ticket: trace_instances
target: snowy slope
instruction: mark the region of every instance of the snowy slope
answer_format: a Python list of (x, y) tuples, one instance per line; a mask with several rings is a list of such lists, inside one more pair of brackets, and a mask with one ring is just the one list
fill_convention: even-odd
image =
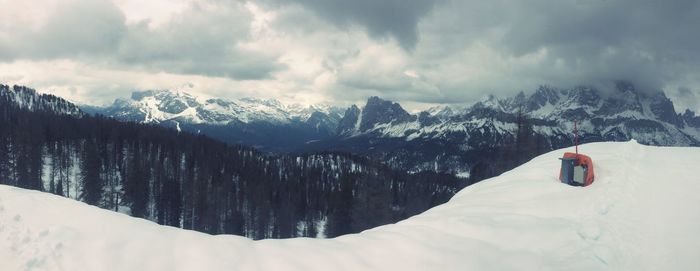
[(162, 226), (48, 194), (0, 186), (0, 270), (700, 270), (700, 208), (700, 178), (696, 172), (700, 154), (700, 148), (647, 147), (633, 141), (625, 143), (597, 143), (584, 145), (579, 148), (594, 159), (597, 180), (592, 186), (585, 188), (570, 187), (557, 182), (560, 150), (543, 155), (507, 173), (466, 188), (449, 202), (400, 223), (334, 239), (297, 239), (252, 241), (238, 236), (214, 236)]

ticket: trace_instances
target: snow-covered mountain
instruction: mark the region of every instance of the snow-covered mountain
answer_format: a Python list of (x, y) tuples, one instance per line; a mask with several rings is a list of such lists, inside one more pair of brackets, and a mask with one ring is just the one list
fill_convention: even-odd
[[(515, 144), (518, 124), (525, 125), (534, 132), (534, 141), (526, 144), (536, 145), (537, 153), (573, 144), (573, 121), (577, 120), (582, 142), (609, 141), (625, 141), (633, 138), (644, 144), (670, 146), (700, 146), (700, 117), (690, 110), (680, 114), (676, 112), (673, 104), (662, 91), (637, 90), (631, 83), (619, 82), (613, 90), (602, 91), (592, 87), (576, 87), (569, 90), (543, 86), (529, 94), (521, 93), (512, 97), (496, 97), (492, 95), (470, 106), (441, 106), (411, 115), (397, 103), (374, 97), (369, 98), (364, 106), (352, 106), (344, 110), (330, 106), (285, 105), (275, 100), (264, 100), (247, 98), (235, 100), (199, 97), (182, 90), (141, 91), (133, 93), (131, 98), (117, 100), (109, 107), (98, 109), (99, 113), (119, 119), (155, 123), (197, 133), (203, 133), (226, 142), (244, 144), (271, 151), (310, 151), (337, 150), (372, 155), (396, 167), (413, 171), (429, 169), (440, 171), (468, 172), (473, 165), (484, 159), (497, 159), (494, 149)], [(89, 112), (96, 112), (90, 108), (84, 108)]]
[(383, 226), (357, 234), (331, 239), (294, 239), (254, 241), (242, 237), (227, 235), (215, 236), (158, 225), (149, 221), (111, 212), (58, 196), (0, 185), (0, 269), (9, 271), (22, 270), (143, 270), (147, 271), (166, 270), (700, 270), (700, 234), (700, 214), (691, 207), (700, 205), (700, 183), (694, 170), (700, 155), (700, 148), (650, 147), (628, 142), (585, 144), (579, 149), (593, 158), (597, 180), (589, 187), (571, 187), (558, 182), (559, 158), (565, 150), (552, 151), (502, 175), (465, 188), (447, 203), (396, 224)]
[(74, 104), (63, 99), (53, 95), (36, 93), (36, 90), (22, 86), (12, 86), (0, 84), (0, 101), (6, 102), (8, 104), (13, 104), (22, 109), (25, 109), (33, 111), (46, 111), (60, 114), (76, 116), (80, 116), (84, 113)]
[(642, 144), (668, 146), (700, 146), (700, 117), (690, 110), (680, 114), (676, 112), (673, 104), (662, 91), (638, 91), (632, 84), (619, 82), (613, 90), (605, 92), (591, 87), (579, 87), (571, 89), (560, 89), (549, 87), (541, 87), (529, 95), (522, 92), (514, 97), (498, 98), (492, 95), (470, 106), (441, 106), (411, 115), (398, 104), (375, 97), (370, 98), (364, 107), (353, 106), (347, 110), (337, 129), (338, 136), (323, 142), (315, 142), (309, 147), (317, 149), (333, 149), (373, 154), (395, 166), (412, 170), (467, 171), (479, 161), (491, 163), (508, 155), (495, 155), (496, 150), (519, 144), (517, 137), (518, 129), (532, 131), (532, 136), (522, 144), (530, 147), (533, 154), (572, 145), (574, 120), (578, 122), (578, 128), (582, 142), (639, 140)]
[(355, 107), (348, 110), (339, 128), (340, 134), (346, 137), (367, 136), (404, 139), (408, 141), (420, 139), (439, 139), (463, 133), (463, 147), (472, 147), (469, 142), (471, 137), (488, 133), (506, 138), (514, 133), (519, 115), (524, 116), (538, 134), (554, 138), (567, 136), (572, 133), (574, 120), (578, 121), (582, 137), (594, 140), (619, 141), (634, 138), (645, 144), (676, 146), (694, 146), (700, 144), (700, 118), (691, 111), (687, 111), (683, 114), (676, 113), (673, 104), (662, 91), (650, 92), (637, 91), (633, 85), (620, 82), (613, 93), (604, 93), (594, 88), (582, 87), (571, 89), (558, 89), (542, 86), (530, 95), (521, 93), (514, 97), (499, 99), (491, 95), (469, 107), (454, 107), (444, 106), (428, 110), (415, 115), (410, 115), (397, 104), (382, 100), (376, 97), (370, 98), (363, 109)]
[(225, 142), (250, 145), (266, 150), (286, 150), (309, 141), (323, 139), (334, 134), (338, 122), (342, 117), (343, 109), (327, 105), (285, 105), (274, 99), (243, 98), (235, 100), (197, 96), (182, 90), (151, 90), (133, 92), (130, 99), (117, 99), (112, 105), (103, 108), (85, 107), (85, 110), (91, 113), (98, 113), (121, 120), (160, 124), (196, 133), (204, 133)]
[(102, 109), (102, 113), (108, 116), (121, 119), (149, 123), (158, 123), (172, 121), (195, 124), (225, 125), (235, 122), (245, 123), (262, 122), (277, 124), (288, 124), (296, 121), (307, 122), (313, 117), (314, 113), (321, 114), (330, 120), (330, 125), (334, 125), (333, 120), (339, 120), (342, 110), (328, 105), (315, 105), (303, 106), (298, 104), (287, 106), (274, 99), (267, 99), (243, 98), (236, 100), (230, 100), (219, 98), (208, 98), (200, 96), (196, 96), (181, 90), (150, 90), (133, 92), (130, 99), (117, 99), (112, 105)]

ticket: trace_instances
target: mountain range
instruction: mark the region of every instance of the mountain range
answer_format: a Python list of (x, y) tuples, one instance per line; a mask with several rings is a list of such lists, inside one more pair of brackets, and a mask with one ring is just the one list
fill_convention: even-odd
[(280, 152), (346, 151), (376, 157), (395, 167), (411, 171), (432, 170), (454, 172), (468, 172), (473, 165), (482, 160), (494, 162), (493, 150), (516, 144), (518, 130), (525, 124), (537, 142), (537, 153), (573, 144), (573, 124), (577, 122), (581, 142), (638, 140), (642, 144), (668, 146), (700, 146), (700, 117), (688, 109), (679, 115), (670, 99), (661, 91), (638, 90), (632, 83), (617, 82), (613, 90), (603, 91), (596, 88), (583, 86), (567, 89), (542, 86), (528, 94), (521, 92), (515, 96), (502, 98), (491, 95), (471, 105), (439, 106), (414, 114), (407, 112), (400, 104), (371, 96), (363, 106), (353, 105), (346, 109), (325, 105), (284, 105), (278, 101), (247, 98), (235, 100), (199, 97), (181, 90), (135, 91), (129, 99), (119, 99), (107, 107), (82, 107), (86, 112), (102, 114), (116, 119), (158, 124), (196, 133), (203, 133), (226, 142), (254, 146), (265, 151)]
[(327, 236), (331, 237), (359, 232), (384, 224), (394, 223), (445, 202), (469, 181), (451, 175), (431, 172), (410, 173), (396, 170), (366, 158), (344, 153), (326, 152), (302, 155), (285, 154), (271, 155), (247, 146), (225, 144), (206, 136), (182, 132), (152, 124), (119, 121), (101, 116), (91, 116), (59, 97), (39, 93), (26, 87), (4, 87), (0, 88), (0, 185), (9, 185), (48, 192), (82, 201), (89, 204), (143, 218), (162, 224), (214, 234), (235, 234), (255, 239)]
[(517, 144), (517, 131), (527, 127), (532, 137), (528, 144), (535, 149), (530, 156), (573, 144), (574, 121), (578, 122), (579, 142), (622, 141), (635, 139), (644, 144), (666, 146), (700, 146), (700, 118), (688, 109), (682, 114), (677, 113), (671, 100), (661, 91), (640, 91), (630, 83), (618, 82), (614, 90), (605, 92), (591, 87), (578, 87), (570, 89), (561, 89), (544, 86), (539, 88), (529, 95), (522, 92), (512, 97), (502, 98), (490, 96), (470, 106), (441, 106), (415, 114), (409, 114), (398, 104), (371, 97), (363, 108), (355, 106), (349, 108), (340, 122), (336, 136), (324, 142), (316, 142), (317, 149), (331, 148), (371, 154), (398, 167), (413, 170), (432, 169), (438, 171), (466, 171), (479, 161), (491, 163), (503, 158), (503, 154), (494, 155), (493, 150)]
[[(580, 142), (623, 141), (634, 139), (644, 144), (666, 146), (700, 146), (700, 116), (689, 110), (678, 114), (673, 103), (662, 91), (639, 90), (632, 83), (618, 82), (613, 90), (603, 91), (596, 88), (583, 86), (567, 89), (543, 86), (528, 94), (521, 92), (515, 96), (502, 98), (491, 95), (471, 105), (449, 105), (436, 107), (414, 114), (409, 113), (398, 103), (371, 96), (364, 105), (343, 108), (326, 105), (286, 105), (274, 99), (243, 98), (235, 100), (197, 96), (182, 90), (154, 90), (133, 92), (129, 99), (118, 99), (106, 107), (78, 106), (52, 95), (40, 94), (27, 87), (0, 85), (0, 96), (29, 109), (51, 107), (54, 111), (72, 115), (99, 114), (120, 120), (157, 124), (188, 132), (205, 134), (228, 143), (252, 146), (264, 151), (280, 153), (293, 152), (343, 151), (373, 157), (395, 168), (410, 171), (434, 170), (443, 172), (466, 173), (479, 162), (494, 163), (503, 158), (504, 153), (495, 151), (511, 148), (518, 143), (518, 132), (524, 126), (532, 137), (525, 145), (532, 145), (531, 156), (553, 149), (573, 145), (573, 123), (577, 122)], [(506, 166), (495, 171), (505, 170)]]
[(134, 92), (129, 99), (117, 99), (110, 106), (104, 107), (82, 106), (85, 111), (93, 114), (97, 113), (120, 120), (159, 124), (165, 126), (196, 133), (203, 133), (228, 143), (250, 145), (265, 151), (291, 151), (296, 146), (301, 145), (311, 140), (317, 140), (332, 136), (343, 114), (343, 109), (327, 105), (285, 105), (274, 99), (243, 98), (234, 100), (196, 96), (181, 90), (151, 90)]

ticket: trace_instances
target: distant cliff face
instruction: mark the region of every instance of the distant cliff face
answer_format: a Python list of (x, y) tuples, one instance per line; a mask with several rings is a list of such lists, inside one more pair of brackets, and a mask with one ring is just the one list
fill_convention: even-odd
[(414, 121), (417, 118), (407, 112), (397, 103), (381, 99), (378, 97), (370, 97), (365, 105), (361, 110), (356, 106), (347, 109), (341, 124), (338, 128), (339, 135), (349, 135), (356, 132), (364, 132), (373, 128), (377, 125)]

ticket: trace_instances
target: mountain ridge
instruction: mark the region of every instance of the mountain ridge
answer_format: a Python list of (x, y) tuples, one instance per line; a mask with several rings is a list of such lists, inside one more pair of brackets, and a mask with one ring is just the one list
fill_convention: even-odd
[(8, 85), (0, 84), (0, 98), (8, 104), (15, 104), (18, 108), (36, 111), (47, 111), (59, 114), (75, 116), (79, 117), (85, 114), (78, 106), (71, 102), (57, 96), (49, 94), (45, 94), (39, 93), (34, 89), (23, 86), (15, 85), (11, 87)]
[(232, 100), (221, 98), (212, 98), (197, 96), (181, 90), (146, 90), (133, 92), (130, 99), (118, 99), (111, 105), (104, 107), (104, 115), (125, 119), (130, 119), (141, 122), (152, 123), (160, 123), (175, 120), (187, 121), (199, 124), (204, 123), (215, 125), (225, 125), (233, 121), (245, 123), (263, 121), (282, 124), (297, 121), (305, 122), (316, 112), (325, 114), (331, 117), (339, 110), (333, 106), (323, 105), (314, 105), (304, 106), (296, 104), (290, 105), (285, 105), (274, 99), (243, 98)]
[[(502, 99), (489, 95), (484, 99), (464, 108), (447, 106), (430, 109), (408, 117), (395, 118), (381, 121), (361, 120), (363, 124), (358, 130), (353, 127), (341, 127), (344, 137), (354, 137), (369, 134), (382, 137), (404, 137), (408, 140), (441, 136), (448, 131), (457, 132), (478, 128), (489, 124), (505, 126), (512, 123), (520, 112), (530, 118), (540, 133), (549, 128), (549, 135), (570, 133), (571, 124), (575, 119), (581, 123), (581, 131), (585, 133), (598, 133), (601, 137), (606, 138), (611, 129), (621, 129), (620, 124), (645, 122), (649, 125), (668, 124), (674, 126), (682, 134), (686, 134), (686, 138), (671, 136), (664, 138), (634, 138), (646, 144), (663, 145), (700, 145), (700, 134), (687, 134), (682, 130), (688, 127), (693, 128), (700, 128), (697, 124), (698, 118), (693, 111), (687, 110), (683, 113), (677, 113), (671, 100), (661, 91), (648, 93), (636, 91), (631, 84), (618, 84), (618, 91), (623, 92), (626, 98), (612, 97), (604, 98), (598, 89), (587, 87), (579, 87), (571, 89), (559, 89), (548, 87), (541, 87), (528, 96), (522, 92), (513, 97)], [(366, 112), (357, 112), (346, 116), (351, 119)], [(500, 131), (506, 131), (505, 127), (495, 127)], [(340, 123), (353, 123), (344, 119)], [(363, 109), (370, 105), (370, 101)]]
[(85, 110), (95, 114), (100, 114), (120, 120), (155, 124), (195, 133), (204, 133), (227, 143), (253, 146), (265, 151), (280, 152), (291, 151), (293, 147), (314, 140), (319, 140), (333, 135), (342, 112), (339, 108), (324, 104), (303, 106), (298, 104), (286, 105), (274, 99), (241, 98), (234, 100), (193, 95), (183, 90), (156, 90), (134, 91), (129, 99), (116, 99), (113, 104), (105, 107), (93, 107)]
[(700, 146), (700, 117), (693, 111), (676, 112), (673, 102), (661, 91), (638, 90), (633, 84), (620, 81), (612, 91), (602, 91), (594, 87), (580, 86), (568, 89), (542, 86), (530, 93), (521, 92), (513, 96), (502, 98), (490, 95), (472, 105), (458, 106), (445, 105), (410, 114), (398, 103), (373, 96), (363, 105), (353, 105), (344, 110), (329, 106), (302, 106), (284, 105), (278, 101), (247, 98), (232, 100), (196, 96), (181, 90), (155, 90), (134, 92), (130, 99), (118, 99), (111, 106), (97, 109), (83, 107), (85, 112), (98, 113), (121, 120), (153, 123), (190, 132), (206, 134), (228, 143), (248, 145), (265, 151), (282, 152), (344, 151), (378, 158), (395, 167), (410, 171), (432, 170), (452, 172), (467, 172), (496, 149), (512, 148), (518, 141), (518, 128), (525, 124), (532, 134), (529, 145), (536, 145), (532, 154), (573, 145), (573, 121), (578, 121), (581, 142), (637, 140), (643, 144), (669, 146)]
[[(680, 113), (676, 112), (672, 101), (661, 91), (639, 91), (632, 83), (619, 82), (613, 91), (605, 92), (593, 87), (582, 86), (566, 89), (543, 86), (528, 94), (522, 92), (510, 97), (500, 98), (490, 95), (470, 106), (442, 106), (429, 109), (416, 114), (380, 120), (361, 119), (379, 112), (389, 117), (391, 112), (406, 112), (402, 108), (392, 109), (393, 104), (375, 97), (363, 107), (353, 106), (347, 110), (337, 136), (326, 141), (311, 143), (309, 149), (329, 149), (368, 154), (400, 168), (415, 171), (430, 169), (439, 171), (468, 172), (472, 167), (481, 162), (495, 167), (494, 173), (503, 171), (525, 161), (534, 155), (550, 150), (573, 145), (573, 122), (577, 121), (581, 142), (624, 141), (635, 139), (644, 144), (666, 146), (700, 146), (700, 117), (690, 110)], [(505, 157), (520, 155), (524, 153), (515, 164), (497, 166)], [(376, 108), (376, 104), (384, 104), (384, 108)]]
[[(225, 144), (208, 136), (176, 131), (159, 125), (120, 121), (102, 116), (81, 115), (77, 117), (35, 107), (21, 107), (12, 100), (0, 100), (0, 184), (45, 191), (79, 200), (89, 204), (147, 219), (162, 224), (211, 233), (240, 234), (254, 239), (326, 236), (330, 237), (357, 232), (382, 224), (393, 223), (447, 200), (460, 188), (470, 184), (465, 180), (446, 174), (427, 172), (412, 174), (390, 168), (382, 163), (348, 153), (330, 152), (296, 155), (289, 154), (271, 155), (247, 146)], [(32, 105), (54, 104), (53, 96), (38, 96), (40, 100), (33, 100)]]

